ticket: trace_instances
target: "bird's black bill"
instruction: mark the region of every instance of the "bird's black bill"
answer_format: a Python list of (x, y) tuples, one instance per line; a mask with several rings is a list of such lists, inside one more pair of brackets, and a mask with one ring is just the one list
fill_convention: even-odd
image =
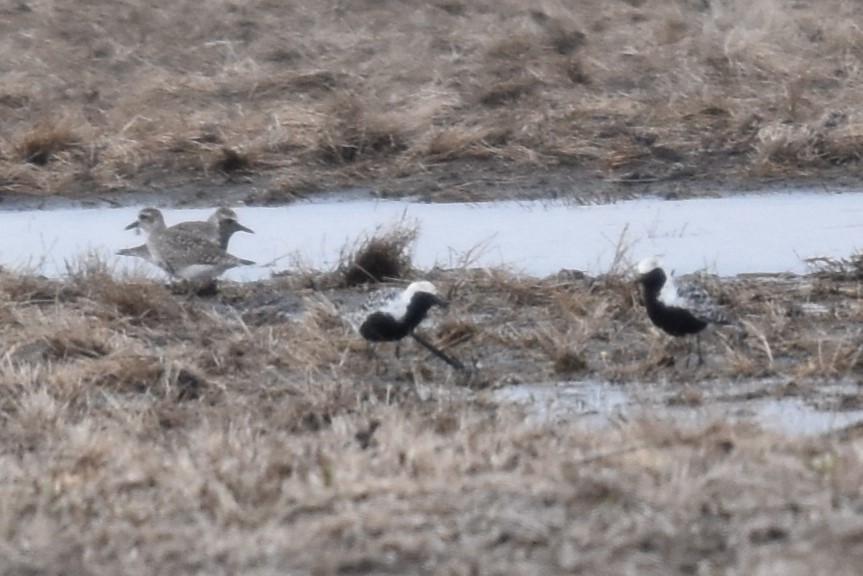
[(465, 366), (457, 359), (445, 353), (433, 345), (415, 332), (412, 332), (411, 335), (414, 339), (416, 341), (436, 356), (454, 368), (460, 371), (466, 371)]
[(139, 227), (139, 223), (140, 222), (136, 221), (130, 224), (125, 227), (125, 230), (130, 230), (134, 228), (138, 228)]

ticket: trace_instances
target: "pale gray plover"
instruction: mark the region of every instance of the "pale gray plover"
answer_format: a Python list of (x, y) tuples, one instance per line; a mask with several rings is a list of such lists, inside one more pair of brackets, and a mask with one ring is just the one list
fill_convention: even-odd
[(239, 258), (228, 253), (210, 238), (202, 236), (194, 232), (175, 227), (167, 228), (161, 213), (157, 208), (144, 208), (139, 213), (137, 220), (126, 227), (127, 229), (138, 228), (148, 234), (146, 246), (149, 253), (149, 260), (173, 276), (178, 278), (192, 281), (211, 280), (231, 268), (243, 265), (253, 265), (252, 261)]
[[(181, 222), (167, 228), (171, 230), (176, 230), (210, 239), (225, 251), (233, 234), (239, 231), (254, 233), (251, 229), (239, 224), (235, 211), (226, 207), (220, 207), (205, 221), (191, 221)], [(143, 244), (132, 248), (121, 249), (116, 253), (120, 255), (138, 257), (150, 261), (150, 253), (147, 245)]]
[(665, 272), (658, 257), (651, 257), (643, 260), (638, 264), (638, 281), (643, 289), (643, 296), (649, 319), (656, 326), (665, 332), (676, 337), (696, 335), (699, 365), (703, 363), (703, 359), (700, 342), (700, 333), (710, 324), (730, 324), (725, 312), (716, 305), (703, 288), (691, 284), (678, 286)]
[(416, 281), (407, 286), (404, 290), (380, 290), (372, 294), (357, 313), (351, 316), (349, 320), (363, 338), (372, 343), (383, 342), (397, 342), (406, 337), (410, 336), (428, 350), (458, 370), (465, 370), (464, 366), (461, 362), (440, 350), (414, 331), (426, 317), (430, 309), (435, 306), (447, 307), (449, 303), (439, 295), (435, 286), (429, 281)]

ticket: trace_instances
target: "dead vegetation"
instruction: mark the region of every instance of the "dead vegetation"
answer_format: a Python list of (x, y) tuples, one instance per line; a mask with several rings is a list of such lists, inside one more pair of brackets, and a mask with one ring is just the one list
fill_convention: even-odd
[(412, 268), (412, 253), (418, 232), (417, 223), (411, 224), (403, 220), (358, 241), (358, 245), (344, 252), (337, 273), (343, 276), (346, 286), (407, 279)]
[(145, 185), (178, 186), (190, 182), (254, 182), (250, 201), (273, 202), (312, 191), (366, 185), (390, 195), (418, 193), (433, 199), (483, 199), (550, 188), (585, 199), (637, 183), (699, 183), (696, 187), (677, 186), (674, 193), (697, 192), (704, 180), (732, 183), (838, 177), (859, 169), (863, 126), (858, 104), (861, 6), (839, 0), (813, 5), (772, 0), (709, 2), (678, 1), (546, 3), (488, 0), (400, 4), (396, 22), (388, 3), (296, 2), (220, 2), (204, 14), (189, 2), (155, 2), (144, 8), (124, 2), (92, 2), (73, 10), (42, 0), (30, 0), (11, 7), (0, 25), (6, 72), (0, 94), (0, 184), (6, 193), (79, 195), (139, 188)]
[(37, 128), (32, 132), (23, 136), (17, 147), (18, 157), (28, 163), (44, 167), (51, 160), (57, 159), (62, 152), (73, 149), (79, 140), (70, 127), (60, 126), (43, 126)]
[[(712, 296), (734, 310), (741, 324), (705, 335), (706, 366), (685, 366), (687, 348), (651, 327), (625, 271), (625, 244), (609, 274), (595, 279), (573, 271), (539, 279), (487, 268), (424, 272), (454, 304), (421, 328), (427, 338), (474, 369), (467, 380), (413, 344), (369, 352), (327, 303), (360, 301), (366, 283), (410, 279), (414, 227), (403, 225), (352, 246), (335, 272), (302, 270), (258, 283), (224, 286), (213, 299), (176, 295), (151, 280), (115, 277), (96, 260), (71, 268), (62, 281), (0, 271), (0, 511), (0, 574), (305, 573), (857, 574), (863, 561), (860, 426), (814, 438), (783, 436), (748, 423), (706, 420), (682, 427), (649, 414), (599, 429), (579, 419), (537, 420), (492, 395), (512, 384), (597, 379), (633, 392), (652, 385), (668, 392), (668, 406), (700, 410), (720, 401), (701, 388), (707, 382), (762, 381), (750, 398), (795, 398), (834, 413), (858, 410), (863, 351), (858, 334), (863, 317), (858, 259), (817, 263), (813, 276), (742, 277), (708, 283)], [(859, 71), (861, 6), (854, 2), (630, 1), (573, 3), (451, 0), (393, 5), (387, 2), (214, 2), (204, 11), (191, 2), (56, 4), (31, 0), (0, 8), (0, 43), (6, 57), (0, 96), (0, 189), (5, 193), (91, 195), (95, 192), (206, 181), (255, 182), (258, 202), (275, 202), (334, 186), (373, 185), (386, 194), (422, 193), (435, 200), (496, 198), (509, 186), (585, 196), (601, 182), (785, 179), (857, 172), (860, 159)], [(841, 394), (824, 389), (835, 381), (848, 385)], [(587, 175), (586, 186), (572, 187), (574, 175)]]
[[(317, 301), (363, 296), (353, 288), (329, 288), (322, 293), (287, 276), (248, 285), (224, 285), (217, 298), (178, 297), (145, 280), (115, 280), (93, 262), (77, 267), (63, 281), (0, 273), (3, 357), (0, 363), (0, 448), (4, 536), (0, 573), (198, 573), (219, 570), (259, 574), (368, 572), (409, 574), (452, 571), (692, 574), (697, 571), (853, 574), (863, 557), (859, 549), (861, 438), (853, 428), (837, 435), (802, 440), (761, 431), (751, 424), (716, 421), (682, 427), (646, 417), (599, 429), (572, 419), (538, 421), (495, 399), (488, 388), (571, 378), (609, 380), (634, 391), (650, 383), (669, 388), (669, 406), (698, 410), (719, 400), (699, 390), (699, 383), (747, 378), (766, 381), (762, 394), (805, 399), (831, 411), (858, 409), (853, 395), (826, 396), (819, 382), (858, 380), (863, 372), (855, 330), (863, 314), (857, 280), (786, 277), (741, 277), (708, 285), (739, 314), (747, 333), (715, 332), (705, 339), (706, 367), (685, 367), (679, 348), (649, 326), (632, 284), (616, 274), (596, 279), (572, 272), (538, 280), (486, 268), (427, 272), (453, 304), (422, 328), (425, 335), (475, 368), (467, 382), (417, 346), (378, 350), (373, 359), (348, 327)], [(278, 310), (277, 299), (304, 302), (292, 315), (260, 314), (261, 301)]]
[(827, 279), (842, 280), (851, 280), (863, 278), (863, 254), (859, 253), (855, 253), (847, 257), (841, 258), (813, 257), (806, 260), (807, 264), (814, 275)]
[[(148, 280), (113, 278), (93, 259), (72, 267), (64, 280), (0, 273), (3, 360), (0, 364), (0, 414), (4, 551), (0, 573), (199, 573), (222, 569), (256, 573), (315, 572), (435, 573), (491, 570), (497, 573), (582, 572), (689, 574), (696, 570), (810, 573), (829, 565), (833, 574), (852, 574), (858, 564), (855, 527), (859, 514), (860, 437), (853, 428), (839, 435), (803, 440), (762, 432), (750, 424), (711, 423), (682, 427), (646, 418), (599, 429), (572, 419), (538, 421), (495, 399), (490, 390), (515, 384), (569, 379), (610, 381), (635, 390), (650, 382), (668, 388), (667, 406), (697, 410), (721, 400), (700, 390), (699, 383), (745, 379), (768, 382), (757, 394), (800, 398), (831, 411), (858, 409), (853, 394), (828, 395), (819, 382), (859, 380), (863, 371), (855, 330), (863, 314), (857, 280), (813, 277), (744, 277), (707, 283), (712, 293), (737, 313), (746, 330), (714, 332), (705, 339), (706, 367), (685, 366), (683, 349), (650, 327), (632, 283), (617, 271), (597, 279), (572, 271), (539, 280), (489, 268), (425, 272), (453, 302), (421, 328), (426, 336), (473, 368), (467, 379), (416, 346), (404, 345), (399, 356), (382, 346), (373, 356), (326, 302), (360, 300), (362, 292), (330, 280), (309, 280), (310, 270), (246, 285), (224, 285), (216, 298), (178, 297)], [(414, 229), (403, 225), (374, 238), (390, 238), (390, 256), (404, 255)], [(345, 256), (345, 263), (363, 259), (370, 241)], [(625, 270), (623, 243), (616, 269)]]

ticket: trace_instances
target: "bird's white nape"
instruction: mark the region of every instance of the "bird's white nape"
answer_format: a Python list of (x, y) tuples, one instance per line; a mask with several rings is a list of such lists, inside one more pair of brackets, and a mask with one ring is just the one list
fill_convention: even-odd
[(657, 268), (662, 268), (662, 263), (661, 259), (657, 256), (651, 256), (641, 260), (637, 266), (637, 270), (638, 274), (646, 274)]
[(389, 314), (397, 320), (402, 318), (406, 315), (408, 307), (414, 295), (419, 292), (424, 292), (435, 295), (438, 293), (436, 288), (430, 281), (415, 281), (409, 285), (396, 297), (387, 302), (385, 306), (380, 310)]
[(403, 291), (402, 295), (405, 300), (409, 302), (415, 293), (420, 292), (428, 293), (434, 295), (439, 294), (436, 288), (430, 281), (414, 281)]

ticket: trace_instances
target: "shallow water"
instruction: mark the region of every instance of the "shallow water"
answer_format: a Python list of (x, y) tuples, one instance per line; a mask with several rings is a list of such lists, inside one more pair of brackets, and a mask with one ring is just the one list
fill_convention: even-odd
[[(298, 203), (283, 207), (250, 207), (237, 209), (241, 222), (255, 230), (255, 235), (236, 233), (229, 252), (265, 265), (230, 271), (226, 277), (236, 280), (254, 280), (299, 264), (317, 269), (329, 269), (338, 263), (340, 253), (359, 239), (402, 220), (420, 228), (413, 261), (418, 268), (472, 266), (509, 266), (518, 271), (540, 276), (566, 269), (579, 269), (595, 275), (609, 270), (620, 242), (629, 247), (628, 253), (633, 262), (647, 255), (662, 254), (668, 267), (680, 273), (706, 268), (723, 276), (751, 272), (806, 272), (804, 258), (815, 256), (845, 257), (854, 251), (863, 221), (863, 193), (800, 192), (675, 201), (644, 199), (605, 205), (582, 206), (544, 201), (477, 204), (425, 204), (402, 201), (353, 200), (344, 202)], [(156, 270), (136, 259), (112, 256), (115, 250), (143, 243), (143, 237), (123, 228), (136, 218), (137, 208), (0, 212), (0, 225), (6, 232), (0, 258), (2, 265), (30, 269), (49, 276), (63, 275), (67, 262), (76, 262), (89, 252), (107, 259), (118, 270)], [(168, 224), (208, 217), (210, 209), (164, 210)]]
[[(829, 433), (863, 422), (863, 410), (820, 410), (798, 397), (773, 397), (768, 395), (758, 398), (748, 398), (747, 390), (755, 386), (763, 388), (766, 383), (710, 383), (696, 386), (703, 399), (696, 405), (681, 405), (669, 401), (673, 396), (673, 391), (656, 385), (638, 384), (624, 386), (595, 381), (582, 381), (517, 385), (497, 390), (495, 396), (497, 400), (526, 406), (531, 417), (538, 421), (576, 420), (592, 427), (612, 426), (617, 422), (647, 416), (652, 420), (668, 421), (685, 426), (703, 426), (713, 421), (751, 422), (763, 428), (793, 435), (808, 436)], [(841, 392), (843, 383), (819, 385), (819, 393)]]

